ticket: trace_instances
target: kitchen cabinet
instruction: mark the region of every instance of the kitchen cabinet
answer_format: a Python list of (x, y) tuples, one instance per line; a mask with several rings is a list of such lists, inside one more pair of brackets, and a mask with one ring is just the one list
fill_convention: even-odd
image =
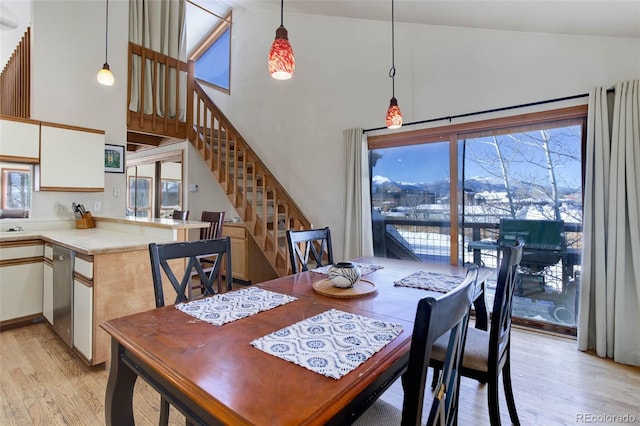
[(14, 117), (2, 116), (0, 119), (0, 161), (30, 163), (34, 164), (39, 162), (40, 126), (40, 122), (31, 120)]
[(91, 365), (93, 357), (93, 329), (94, 325), (93, 310), (94, 301), (93, 296), (93, 265), (94, 257), (92, 256), (76, 253), (74, 264), (73, 295), (73, 348), (77, 352)]
[(73, 296), (73, 310), (74, 314), (73, 327), (73, 348), (88, 360), (91, 360), (93, 355), (93, 290), (92, 283), (78, 276), (74, 281)]
[[(40, 161), (35, 180), (37, 190), (46, 191), (60, 191), (97, 192), (104, 191), (104, 153), (105, 131), (42, 122), (40, 129)], [(68, 158), (81, 159), (70, 163)]]
[(43, 301), (42, 312), (44, 317), (49, 324), (53, 324), (53, 248), (51, 244), (45, 244), (44, 249), (43, 272)]
[(276, 278), (277, 274), (273, 269), (251, 236), (243, 223), (225, 223), (223, 227), (222, 233), (224, 237), (230, 237), (233, 279), (244, 284), (250, 284), (265, 281)]
[[(110, 362), (111, 344), (110, 337), (99, 325), (108, 320), (155, 308), (155, 302), (149, 257), (148, 245), (152, 242), (184, 241), (188, 230), (206, 227), (209, 223), (194, 221), (172, 223), (160, 219), (122, 218), (95, 218), (97, 227), (90, 229), (47, 229), (28, 237), (20, 233), (3, 233), (0, 238), (0, 314), (8, 312), (4, 305), (14, 309), (17, 288), (29, 288), (28, 292), (21, 290), (37, 307), (27, 311), (35, 314), (25, 317), (11, 310), (11, 320), (0, 321), (0, 327), (25, 325), (43, 316), (54, 326), (53, 303), (53, 246), (61, 246), (75, 252), (73, 274), (69, 281), (73, 296), (72, 309), (75, 317), (71, 327), (73, 352), (88, 365), (97, 365)], [(30, 266), (31, 261), (36, 265), (35, 276), (19, 270), (9, 275), (5, 273), (5, 268), (25, 265)], [(172, 290), (167, 282), (167, 304), (173, 303)]]
[(27, 240), (12, 242), (0, 242), (0, 328), (7, 328), (27, 321), (31, 321), (41, 316), (43, 307), (43, 241), (39, 240)]

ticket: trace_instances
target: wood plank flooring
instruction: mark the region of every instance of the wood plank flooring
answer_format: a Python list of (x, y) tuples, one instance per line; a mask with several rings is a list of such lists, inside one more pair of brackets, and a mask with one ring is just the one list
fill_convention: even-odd
[[(622, 415), (635, 416), (635, 421), (640, 424), (640, 368), (625, 366), (578, 351), (574, 340), (514, 328), (512, 353), (514, 393), (522, 425), (566, 425), (586, 423), (613, 424), (612, 418), (589, 422), (587, 416)], [(86, 367), (44, 322), (0, 333), (0, 425), (104, 425), (104, 400), (108, 371), (101, 367)], [(472, 380), (462, 378), (459, 425), (488, 425), (486, 401), (486, 387)], [(134, 396), (135, 418), (137, 425), (158, 425), (159, 395), (140, 379), (136, 385)], [(401, 407), (402, 391), (398, 381), (381, 397), (397, 406)], [(171, 408), (170, 425), (184, 425), (184, 417)], [(510, 424), (505, 401), (501, 396), (501, 416), (504, 424)]]

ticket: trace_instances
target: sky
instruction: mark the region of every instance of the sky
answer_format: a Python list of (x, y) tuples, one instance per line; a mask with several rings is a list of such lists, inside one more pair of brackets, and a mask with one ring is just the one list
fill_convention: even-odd
[[(380, 175), (397, 182), (430, 182), (449, 178), (449, 147), (448, 142), (435, 143), (380, 149), (374, 151), (382, 155), (375, 165), (372, 176)], [(557, 165), (554, 169), (560, 186), (579, 188), (581, 180), (580, 138), (566, 129), (551, 129), (550, 150), (562, 153), (562, 155), (552, 154), (553, 162)], [(516, 142), (507, 136), (500, 137), (501, 151), (511, 173), (518, 174), (524, 180), (545, 183), (550, 180), (543, 149), (533, 148), (521, 142)], [(467, 140), (467, 160), (465, 166), (465, 177), (488, 177), (492, 174), (498, 179), (501, 172), (495, 146), (479, 142), (491, 140), (488, 138)], [(460, 143), (459, 154), (459, 168), (462, 168), (462, 143)], [(491, 158), (484, 167), (479, 165), (481, 158)], [(534, 136), (538, 136), (540, 132), (531, 132)], [(539, 167), (533, 165), (534, 162), (541, 163)], [(567, 146), (572, 148), (567, 151)]]

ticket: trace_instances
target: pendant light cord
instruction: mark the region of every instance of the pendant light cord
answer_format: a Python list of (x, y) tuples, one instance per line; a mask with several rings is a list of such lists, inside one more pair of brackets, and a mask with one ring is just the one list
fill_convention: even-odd
[(395, 44), (394, 29), (394, 0), (391, 0), (392, 6), (392, 15), (391, 13), (392, 21), (392, 66), (390, 70), (389, 71), (389, 77), (392, 78), (392, 96), (394, 99), (395, 95), (395, 75), (396, 71), (395, 66), (395, 59), (394, 48)]
[(281, 27), (283, 27), (283, 4), (284, 0), (281, 0)]
[(106, 14), (105, 33), (105, 63), (108, 63), (107, 57), (108, 51), (108, 12), (109, 8), (108, 7), (108, 0), (106, 0)]

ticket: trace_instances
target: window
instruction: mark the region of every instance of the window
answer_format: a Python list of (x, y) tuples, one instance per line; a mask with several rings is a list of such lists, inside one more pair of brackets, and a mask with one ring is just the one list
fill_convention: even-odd
[(177, 180), (162, 179), (161, 184), (161, 217), (170, 217), (174, 210), (180, 210), (182, 195), (181, 186), (181, 181)]
[[(201, 46), (191, 57), (195, 62), (195, 78), (223, 91), (229, 94), (230, 90), (230, 71), (231, 49), (231, 26), (228, 22), (222, 21), (218, 26), (210, 35)], [(226, 18), (230, 20), (230, 13)]]
[(152, 180), (151, 178), (137, 177), (131, 177), (130, 175), (128, 185), (127, 216), (144, 217), (151, 217), (151, 186)]
[[(497, 246), (501, 233), (501, 223), (517, 223), (527, 229), (519, 231), (525, 238), (527, 255), (521, 263), (514, 313), (523, 322), (571, 333), (575, 332), (576, 292), (581, 260), (582, 220), (582, 154), (586, 107), (573, 107), (554, 111), (416, 131), (400, 134), (401, 139), (394, 140), (394, 134), (369, 137), (371, 173), (371, 190), (374, 249), (376, 255), (455, 264), (477, 263), (490, 268), (497, 267)], [(534, 228), (558, 224), (554, 235), (563, 241), (534, 241)]]
[(31, 209), (31, 170), (30, 166), (21, 164), (8, 164), (4, 163), (1, 168), (2, 174), (2, 183), (1, 205), (2, 209), (17, 209), (25, 211)]
[(182, 150), (156, 153), (138, 157), (130, 156), (127, 162), (126, 172), (128, 180), (127, 215), (152, 218), (163, 218), (170, 217), (174, 209), (182, 210), (183, 201), (182, 180)]

